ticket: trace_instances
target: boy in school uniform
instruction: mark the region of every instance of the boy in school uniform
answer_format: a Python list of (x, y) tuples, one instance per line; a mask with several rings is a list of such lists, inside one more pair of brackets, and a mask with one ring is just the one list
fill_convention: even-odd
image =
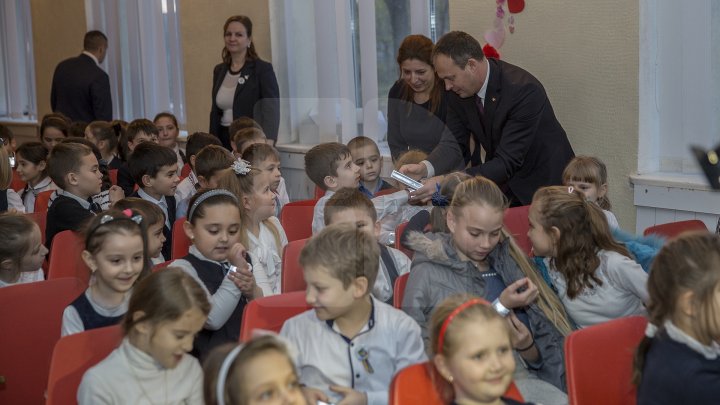
[(369, 234), (350, 224), (330, 225), (309, 241), (301, 252), (300, 259), (307, 285), (306, 301), (314, 308), (286, 321), (280, 333), (297, 348), (297, 365), (306, 396), (313, 405), (318, 400), (335, 403), (342, 401), (354, 404), (387, 404), (390, 382), (396, 372), (410, 365), (426, 361), (419, 326), (404, 313), (372, 297), (370, 291), (377, 274), (379, 255), (378, 244)]
[(179, 202), (188, 199), (193, 196), (198, 189), (202, 186), (199, 181), (196, 172), (195, 166), (198, 153), (205, 147), (209, 145), (223, 146), (218, 138), (210, 134), (201, 132), (195, 132), (188, 137), (185, 150), (187, 160), (191, 170), (187, 177), (180, 182), (175, 193), (175, 199)]
[(58, 196), (50, 207), (47, 214), (46, 236), (45, 245), (50, 247), (54, 236), (61, 231), (68, 230), (77, 231), (83, 223), (101, 210), (98, 204), (92, 202), (91, 196), (100, 193), (102, 185), (102, 174), (99, 169), (99, 163), (94, 153), (88, 146), (77, 143), (60, 143), (53, 148), (48, 159), (48, 173), (55, 184), (64, 191)]
[(175, 152), (171, 149), (152, 142), (145, 142), (138, 145), (134, 150), (128, 162), (131, 174), (134, 180), (139, 186), (138, 190), (129, 197), (138, 197), (157, 205), (162, 209), (165, 216), (165, 225), (163, 229), (163, 233), (166, 239), (163, 245), (162, 252), (164, 258), (171, 258), (172, 234), (172, 227), (176, 218), (176, 201), (174, 196), (179, 180), (177, 173), (177, 158)]
[(117, 178), (118, 185), (122, 188), (126, 196), (131, 195), (134, 191), (135, 184), (141, 185), (135, 182), (129, 167), (130, 158), (136, 147), (145, 142), (150, 142), (158, 144), (158, 140), (159, 132), (156, 126), (152, 121), (145, 119), (136, 119), (128, 124), (125, 134), (124, 145), (119, 146), (124, 148), (126, 163), (118, 169)]
[(347, 146), (336, 142), (317, 144), (305, 154), (305, 170), (308, 177), (319, 187), (325, 191), (325, 195), (316, 202), (312, 224), (312, 234), (314, 235), (320, 232), (324, 226), (324, 208), (327, 201), (336, 191), (344, 187), (357, 188), (360, 180), (359, 168), (353, 161), (350, 151)]
[[(199, 188), (218, 188), (217, 179), (220, 171), (230, 168), (234, 161), (233, 154), (222, 146), (213, 144), (202, 148), (194, 157), (194, 167), (198, 189), (193, 189), (192, 193), (182, 200), (178, 200), (178, 190), (175, 194), (177, 205), (177, 218), (185, 217), (187, 213), (189, 201)], [(218, 138), (213, 136), (217, 140)]]
[(383, 164), (382, 157), (376, 143), (370, 138), (363, 136), (357, 136), (348, 142), (348, 146), (354, 162), (360, 169), (360, 179), (359, 190), (372, 199), (379, 191), (393, 188), (393, 186), (384, 180), (381, 175)]
[(371, 290), (373, 296), (379, 300), (391, 305), (393, 304), (393, 289), (396, 278), (410, 271), (412, 262), (405, 254), (398, 250), (379, 243), (380, 229), (380, 224), (377, 220), (377, 213), (372, 201), (358, 189), (344, 188), (335, 193), (326, 203), (324, 214), (324, 221), (326, 226), (349, 223), (366, 232), (378, 243), (380, 255), (379, 266), (376, 280)]

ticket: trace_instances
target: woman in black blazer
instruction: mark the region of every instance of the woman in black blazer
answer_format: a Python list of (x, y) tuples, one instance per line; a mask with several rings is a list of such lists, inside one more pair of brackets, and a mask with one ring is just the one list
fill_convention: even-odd
[(267, 138), (274, 142), (277, 138), (279, 123), (279, 92), (277, 80), (271, 64), (260, 59), (252, 41), (252, 22), (248, 17), (239, 15), (228, 18), (224, 25), (224, 47), (222, 53), (223, 62), (215, 66), (213, 74), (212, 102), (209, 132), (217, 136), (226, 148), (230, 149), (230, 135), (227, 130), (232, 121), (241, 117), (253, 118), (262, 128)]
[(445, 122), (447, 111), (447, 104), (442, 82), (435, 73), (431, 57), (433, 44), (430, 39), (422, 35), (410, 35), (404, 39), (398, 51), (397, 61), (400, 71), (400, 78), (389, 91), (388, 98), (388, 143), (394, 160), (404, 152), (410, 149), (419, 149), (429, 154), (435, 148), (445, 127)]

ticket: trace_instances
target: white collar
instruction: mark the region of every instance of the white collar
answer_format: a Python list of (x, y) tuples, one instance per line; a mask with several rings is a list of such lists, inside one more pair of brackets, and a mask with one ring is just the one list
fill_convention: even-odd
[(138, 194), (141, 198), (156, 204), (156, 205), (167, 206), (166, 200), (165, 196), (161, 196), (161, 199), (158, 200), (146, 193), (142, 188), (138, 188)]
[(90, 209), (91, 204), (88, 200), (84, 199), (65, 190), (62, 190), (62, 194), (59, 194), (70, 198), (71, 198), (79, 202), (84, 209)]
[(93, 59), (97, 66), (100, 66), (100, 64), (96, 56), (93, 54), (87, 51), (83, 51), (82, 54), (86, 55)]
[(667, 335), (673, 340), (679, 343), (685, 344), (687, 346), (692, 350), (702, 355), (706, 360), (714, 360), (720, 357), (720, 345), (716, 342), (714, 342), (709, 346), (704, 345), (675, 326), (669, 319), (664, 325)]
[(48, 187), (52, 181), (50, 177), (48, 176), (44, 178), (33, 187), (28, 182), (27, 186), (29, 190), (40, 191), (44, 188)]
[(487, 65), (486, 74), (483, 85), (480, 90), (477, 94), (479, 96), (483, 103), (484, 106), (485, 102), (485, 98), (489, 79), (490, 73), (490, 66), (489, 62), (486, 57), (485, 59), (484, 57), (483, 62)]
[(202, 260), (217, 264), (222, 266), (223, 265), (229, 263), (228, 259), (223, 262), (219, 262), (208, 258), (201, 253), (193, 243), (189, 248), (189, 249), (188, 253), (193, 255)]

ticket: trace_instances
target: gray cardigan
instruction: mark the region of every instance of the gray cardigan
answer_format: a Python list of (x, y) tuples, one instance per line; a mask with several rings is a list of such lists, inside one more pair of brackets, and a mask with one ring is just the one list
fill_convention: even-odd
[[(469, 261), (461, 261), (452, 243), (451, 234), (433, 233), (424, 234), (413, 232), (408, 238), (409, 246), (415, 251), (411, 271), (405, 291), (402, 308), (405, 312), (418, 322), (421, 328), (423, 338), (427, 344), (429, 338), (427, 324), (433, 309), (445, 299), (453, 294), (466, 293), (485, 297), (485, 282), (480, 273)], [(529, 318), (531, 331), (541, 357), (541, 362), (535, 372), (539, 378), (561, 389), (566, 392), (563, 347), (564, 337), (544, 314), (535, 302), (526, 309)], [(500, 242), (487, 258), (490, 268), (497, 272), (506, 286), (526, 276), (510, 255), (510, 245), (507, 240)]]

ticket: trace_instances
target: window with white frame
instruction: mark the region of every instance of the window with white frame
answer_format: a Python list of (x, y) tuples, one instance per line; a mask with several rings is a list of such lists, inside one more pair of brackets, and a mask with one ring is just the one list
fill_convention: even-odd
[(662, 172), (694, 174), (701, 172), (690, 152), (690, 145), (698, 145), (707, 148), (720, 144), (720, 2), (713, 0), (698, 0), (689, 8), (683, 2), (640, 0), (639, 148), (638, 169), (639, 174)]
[(8, 119), (29, 120), (36, 120), (35, 76), (34, 67), (31, 15), (30, 5), (28, 1), (20, 0), (5, 0), (0, 3), (0, 117)]
[(85, 0), (88, 31), (96, 29), (104, 32), (108, 38), (108, 52), (103, 66), (109, 74), (113, 101), (113, 116), (129, 121), (138, 118), (152, 119), (157, 113), (165, 111), (173, 113), (181, 124), (186, 123), (183, 74), (182, 51), (180, 40), (178, 12), (178, 0), (108, 0), (100, 2), (92, 0)]
[(435, 40), (447, 31), (449, 26), (448, 0), (271, 0), (270, 13), (273, 61), (281, 92), (281, 121), (279, 143), (297, 142), (304, 144), (332, 141), (346, 142), (360, 133), (382, 142), (386, 135), (387, 96), (389, 89), (399, 76), (396, 60), (397, 49), (404, 38), (413, 33), (423, 34)]

